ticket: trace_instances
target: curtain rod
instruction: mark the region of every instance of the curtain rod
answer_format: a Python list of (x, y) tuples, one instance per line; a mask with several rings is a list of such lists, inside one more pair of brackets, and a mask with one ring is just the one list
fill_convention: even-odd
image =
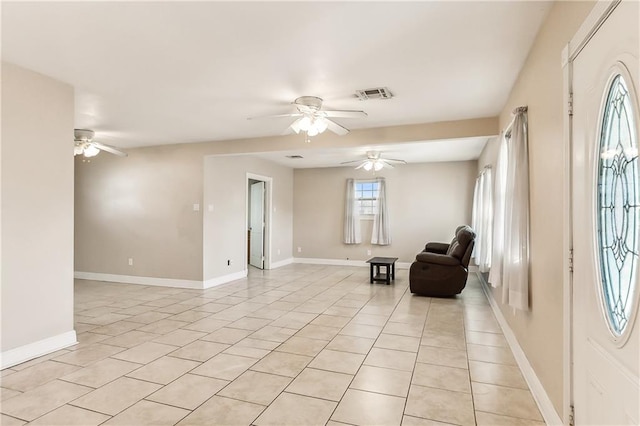
[(491, 170), (492, 168), (492, 166), (490, 165), (485, 165), (481, 171), (477, 174), (477, 177), (479, 177), (484, 174), (487, 170)]
[[(507, 127), (501, 131), (501, 136), (509, 135), (511, 131), (511, 129), (515, 120), (515, 117), (513, 117)], [(528, 106), (524, 105), (526, 106), (521, 106), (517, 107), (512, 110), (512, 115), (515, 115), (514, 116), (519, 113), (523, 113), (528, 112)]]

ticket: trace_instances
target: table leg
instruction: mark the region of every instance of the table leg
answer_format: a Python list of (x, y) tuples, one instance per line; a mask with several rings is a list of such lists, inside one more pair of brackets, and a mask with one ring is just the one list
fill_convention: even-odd
[(395, 282), (395, 261), (392, 265), (392, 278)]
[(373, 273), (374, 265), (372, 264), (370, 264), (370, 284), (373, 284)]
[(390, 278), (391, 276), (390, 265), (386, 265), (386, 284), (389, 285), (390, 285)]

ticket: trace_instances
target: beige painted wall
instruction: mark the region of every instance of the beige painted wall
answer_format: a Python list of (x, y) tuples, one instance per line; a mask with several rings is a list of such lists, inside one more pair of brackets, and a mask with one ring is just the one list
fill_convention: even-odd
[[(209, 156), (204, 159), (205, 168), (204, 199), (204, 280), (240, 272), (246, 269), (247, 243), (247, 173), (268, 177), (272, 178), (271, 233), (271, 264), (292, 258), (293, 169), (251, 156)], [(231, 260), (231, 265), (227, 265), (227, 260)]]
[[(103, 152), (86, 163), (81, 156), (76, 157), (75, 184), (76, 188), (75, 207), (76, 214), (75, 233), (75, 271), (202, 281), (202, 210), (194, 211), (193, 204), (202, 204), (202, 191), (203, 167), (202, 152), (188, 145), (182, 146), (173, 146), (128, 150), (129, 156), (124, 158)], [(133, 258), (133, 266), (128, 265), (128, 258)]]
[(1, 351), (5, 351), (73, 331), (73, 144), (74, 94), (71, 86), (14, 65), (2, 63), (2, 145), (1, 172), (2, 222)]
[[(299, 149), (303, 153), (306, 149), (356, 146), (424, 140), (493, 135), (498, 131), (498, 117), (467, 120), (356, 130), (341, 138), (328, 132), (313, 139), (312, 144), (305, 144), (299, 135), (171, 145), (127, 150), (129, 157), (123, 158), (103, 153), (84, 163), (81, 157), (76, 158), (75, 197), (76, 230), (75, 237), (75, 270), (81, 272), (190, 280), (198, 281), (215, 278), (237, 272), (243, 267), (238, 248), (217, 247), (219, 240), (229, 245), (230, 239), (207, 241), (202, 236), (210, 234), (206, 226), (214, 226), (215, 222), (207, 222), (208, 200), (204, 200), (204, 182), (220, 175), (210, 170), (212, 174), (205, 176), (204, 165), (207, 156)], [(273, 263), (291, 257), (291, 238), (284, 224), (279, 224), (277, 233), (273, 234)], [(254, 169), (282, 176), (282, 169), (252, 160), (248, 163)], [(278, 214), (273, 217), (284, 222), (287, 216)], [(225, 265), (233, 252), (232, 267)], [(245, 196), (233, 193), (234, 202)], [(200, 211), (194, 213), (193, 206), (200, 203)], [(133, 258), (133, 266), (128, 265), (128, 258)], [(229, 232), (225, 227), (218, 232)], [(229, 173), (240, 172), (232, 168)]]
[[(361, 219), (362, 243), (357, 245), (342, 244), (346, 178), (370, 179), (373, 173), (348, 167), (307, 169), (297, 169), (294, 173), (294, 225), (293, 240), (295, 257), (333, 259), (365, 260), (373, 256), (389, 256), (398, 257), (400, 262), (411, 262), (428, 241), (450, 242), (456, 227), (461, 224), (470, 224), (473, 190), (477, 173), (477, 161), (409, 164), (381, 171), (377, 174), (386, 178), (392, 237), (392, 244), (388, 246), (370, 245), (372, 221)], [(297, 247), (302, 249), (302, 253), (297, 253)], [(373, 251), (370, 257), (367, 250)]]
[[(531, 217), (530, 266), (530, 311), (513, 313), (508, 307), (501, 306), (503, 313), (560, 416), (563, 411), (563, 308), (562, 236), (563, 232), (563, 83), (561, 63), (561, 52), (593, 7), (593, 2), (557, 2), (553, 7), (538, 36), (500, 117), (500, 128), (505, 128), (511, 120), (511, 111), (517, 106), (528, 105)], [(487, 145), (479, 161), (479, 167), (496, 162), (496, 140)], [(497, 301), (501, 300), (500, 289), (494, 289), (494, 296)]]

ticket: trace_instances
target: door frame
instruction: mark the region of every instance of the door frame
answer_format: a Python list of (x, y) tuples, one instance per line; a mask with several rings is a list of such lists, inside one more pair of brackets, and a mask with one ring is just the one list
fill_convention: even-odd
[(563, 103), (564, 107), (563, 118), (563, 153), (564, 161), (563, 184), (563, 347), (563, 409), (562, 418), (564, 424), (573, 424), (573, 416), (573, 334), (573, 240), (572, 171), (573, 117), (573, 62), (613, 11), (623, 0), (599, 0), (573, 37), (563, 50), (561, 56), (561, 61), (563, 76)]
[[(263, 267), (265, 271), (271, 269), (271, 253), (272, 203), (272, 184), (273, 178), (266, 176), (247, 172), (245, 182), (245, 224), (249, 223), (249, 215), (250, 193), (249, 186), (250, 180), (255, 180), (265, 182), (265, 195), (264, 218), (265, 222), (264, 233), (264, 258)], [(245, 265), (248, 265), (249, 261), (247, 253), (249, 249), (245, 231), (244, 236), (244, 249)]]

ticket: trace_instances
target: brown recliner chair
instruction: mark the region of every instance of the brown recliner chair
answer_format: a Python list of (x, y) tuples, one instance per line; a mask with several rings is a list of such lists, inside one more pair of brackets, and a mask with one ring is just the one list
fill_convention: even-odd
[(456, 229), (455, 236), (450, 244), (442, 243), (428, 243), (423, 251), (416, 256), (416, 261), (411, 264), (409, 278), (411, 292), (421, 295), (435, 297), (444, 297), (453, 296), (460, 293), (465, 287), (468, 274), (468, 266), (475, 241), (475, 232), (468, 226), (461, 226)]

